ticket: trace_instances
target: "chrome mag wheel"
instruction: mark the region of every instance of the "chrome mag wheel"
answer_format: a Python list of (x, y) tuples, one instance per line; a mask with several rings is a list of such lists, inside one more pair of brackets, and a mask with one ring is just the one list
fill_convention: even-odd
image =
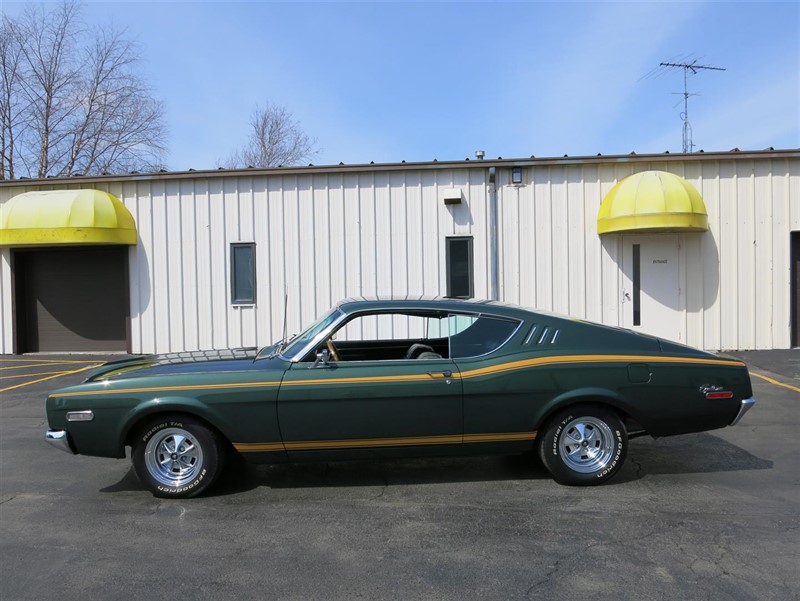
[(565, 426), (558, 442), (558, 449), (560, 457), (567, 467), (579, 473), (586, 474), (599, 472), (607, 467), (614, 456), (616, 447), (616, 439), (609, 425), (602, 420), (594, 417), (587, 416), (574, 419)]
[(145, 466), (150, 476), (161, 484), (171, 487), (179, 487), (192, 481), (198, 474), (203, 467), (204, 458), (202, 447), (193, 434), (185, 429), (174, 427), (162, 429), (148, 440), (144, 452)]

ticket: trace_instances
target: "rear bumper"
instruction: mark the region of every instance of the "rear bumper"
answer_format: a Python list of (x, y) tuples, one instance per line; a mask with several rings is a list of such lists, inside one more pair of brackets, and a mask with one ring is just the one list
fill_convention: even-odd
[(730, 424), (732, 426), (737, 424), (742, 418), (754, 405), (756, 401), (754, 397), (750, 397), (742, 400), (741, 402), (740, 409), (736, 416)]
[(67, 430), (48, 430), (45, 435), (45, 440), (57, 448), (71, 454), (76, 454), (71, 444)]

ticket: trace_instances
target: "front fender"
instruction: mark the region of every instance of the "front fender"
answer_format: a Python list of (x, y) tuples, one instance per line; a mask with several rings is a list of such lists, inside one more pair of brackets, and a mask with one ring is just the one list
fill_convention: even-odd
[(205, 421), (221, 432), (224, 436), (230, 440), (231, 430), (224, 417), (217, 411), (195, 398), (181, 397), (166, 397), (144, 401), (131, 408), (120, 420), (120, 428), (117, 434), (117, 439), (120, 443), (120, 451), (124, 456), (124, 448), (136, 429), (155, 415), (174, 413), (180, 413), (192, 415)]

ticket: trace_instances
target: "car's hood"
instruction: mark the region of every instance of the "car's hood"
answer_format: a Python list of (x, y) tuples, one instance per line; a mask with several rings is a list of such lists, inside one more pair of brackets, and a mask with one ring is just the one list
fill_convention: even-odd
[(244, 371), (254, 369), (269, 369), (270, 359), (255, 361), (257, 348), (241, 348), (237, 349), (202, 351), (196, 351), (144, 356), (107, 363), (93, 371), (85, 381), (111, 380), (191, 373), (230, 371)]

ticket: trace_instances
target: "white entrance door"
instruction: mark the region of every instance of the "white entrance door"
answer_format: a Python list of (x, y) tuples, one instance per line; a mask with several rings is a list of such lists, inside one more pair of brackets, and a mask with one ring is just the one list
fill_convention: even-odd
[(684, 304), (681, 282), (681, 249), (680, 240), (677, 236), (623, 237), (623, 288), (621, 296), (621, 306), (624, 327), (676, 342), (684, 342), (683, 320)]

